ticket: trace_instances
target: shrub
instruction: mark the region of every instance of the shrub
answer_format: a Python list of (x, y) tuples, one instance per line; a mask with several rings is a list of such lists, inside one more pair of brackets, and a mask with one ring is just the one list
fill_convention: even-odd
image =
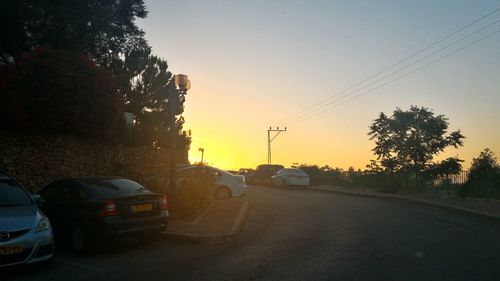
[(124, 126), (123, 103), (113, 79), (109, 73), (100, 69), (90, 60), (81, 54), (62, 50), (45, 50), (41, 49), (22, 55), (14, 65), (3, 66), (0, 71), (0, 130), (15, 133), (38, 135), (52, 134), (82, 136), (109, 140), (118, 139)]
[(205, 208), (213, 198), (216, 185), (215, 180), (212, 175), (201, 173), (195, 173), (192, 177), (179, 179), (177, 182), (175, 190), (167, 190), (167, 194), (169, 199), (169, 208), (172, 212), (174, 216), (183, 217), (193, 217)]
[(494, 198), (500, 199), (500, 166), (498, 165), (496, 156), (490, 149), (484, 149), (477, 158), (474, 158), (471, 167), (468, 180), (459, 190), (459, 195), (464, 196)]

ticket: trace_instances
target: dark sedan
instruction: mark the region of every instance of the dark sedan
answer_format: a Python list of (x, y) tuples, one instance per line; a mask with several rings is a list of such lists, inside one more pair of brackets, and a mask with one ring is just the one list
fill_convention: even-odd
[(164, 194), (154, 193), (135, 182), (125, 178), (107, 177), (82, 177), (62, 179), (51, 183), (42, 189), (39, 193), (44, 201), (41, 207), (53, 223), (56, 240), (66, 240), (76, 252), (83, 252), (87, 251), (103, 241), (126, 236), (136, 237), (144, 241), (150, 241), (153, 236), (157, 235), (166, 229), (168, 222), (168, 212), (167, 199)]

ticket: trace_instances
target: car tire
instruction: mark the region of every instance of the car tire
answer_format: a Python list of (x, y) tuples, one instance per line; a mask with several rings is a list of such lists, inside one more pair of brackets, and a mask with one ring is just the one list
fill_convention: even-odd
[(214, 194), (214, 198), (217, 200), (229, 200), (232, 196), (231, 192), (227, 187), (221, 186), (217, 188)]
[(71, 232), (70, 243), (71, 248), (75, 253), (82, 254), (88, 252), (90, 248), (90, 238), (87, 231), (83, 226), (79, 225), (78, 225), (73, 228)]

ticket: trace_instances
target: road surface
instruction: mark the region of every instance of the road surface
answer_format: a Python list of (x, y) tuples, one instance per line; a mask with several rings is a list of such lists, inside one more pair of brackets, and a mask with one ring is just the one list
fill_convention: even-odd
[(244, 227), (237, 242), (221, 245), (199, 245), (170, 240), (157, 241), (151, 245), (142, 245), (135, 241), (125, 241), (89, 256), (76, 256), (60, 248), (56, 259), (49, 267), (24, 267), (0, 271), (1, 280), (68, 280), (72, 281), (83, 280), (315, 280), (455, 280), (500, 280), (500, 223), (489, 219), (425, 205), (394, 200), (351, 196), (302, 190), (283, 190), (259, 187), (250, 187), (247, 197), (251, 207)]

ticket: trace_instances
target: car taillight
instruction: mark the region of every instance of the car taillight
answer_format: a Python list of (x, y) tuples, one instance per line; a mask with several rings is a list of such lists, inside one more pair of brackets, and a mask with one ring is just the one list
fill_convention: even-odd
[(168, 210), (168, 204), (167, 195), (163, 195), (163, 196), (160, 200), (160, 209), (163, 210)]
[(113, 216), (117, 216), (118, 214), (117, 206), (113, 200), (109, 200), (105, 202), (105, 205), (103, 209), (101, 210), (100, 215), (104, 217)]

